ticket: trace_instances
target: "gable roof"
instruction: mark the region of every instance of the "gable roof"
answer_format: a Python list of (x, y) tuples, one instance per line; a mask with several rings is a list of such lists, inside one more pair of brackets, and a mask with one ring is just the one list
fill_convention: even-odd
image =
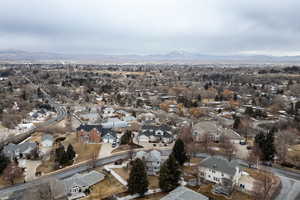
[(165, 125), (158, 126), (150, 125), (143, 125), (140, 132), (139, 131), (139, 136), (144, 135), (149, 137), (152, 136), (164, 137), (169, 138), (173, 137), (172, 133), (171, 132), (171, 128), (169, 126)]
[(108, 134), (114, 137), (118, 137), (116, 136), (116, 132), (111, 129), (105, 128), (104, 129), (102, 125), (94, 125), (82, 124), (77, 128), (76, 129), (77, 131), (81, 131), (82, 130), (88, 132), (93, 131), (91, 130), (96, 129), (100, 134), (101, 132), (101, 137), (103, 137)]
[(103, 180), (104, 179), (104, 175), (103, 174), (96, 171), (91, 171), (91, 172), (84, 174), (76, 174), (68, 178), (62, 180), (64, 184), (66, 193), (70, 193), (69, 192), (73, 186), (85, 187), (89, 187)]
[(178, 187), (172, 191), (167, 195), (164, 197), (160, 199), (162, 200), (209, 200), (209, 198), (205, 196), (190, 189), (183, 186), (180, 186)]
[(216, 171), (220, 171), (224, 173), (228, 174), (232, 176), (234, 175), (236, 171), (236, 167), (239, 167), (239, 163), (235, 160), (229, 161), (225, 158), (220, 156), (210, 156), (200, 162), (200, 166), (207, 168), (212, 169)]
[(37, 147), (37, 144), (34, 142), (22, 142), (24, 143), (17, 144), (9, 143), (8, 145), (4, 146), (3, 151), (4, 154), (9, 157), (14, 157), (17, 152), (20, 153), (29, 153), (29, 152)]

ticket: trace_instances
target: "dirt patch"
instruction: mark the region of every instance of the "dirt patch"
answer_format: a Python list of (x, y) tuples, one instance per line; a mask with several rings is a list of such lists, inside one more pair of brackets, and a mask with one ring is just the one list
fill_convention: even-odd
[(143, 148), (142, 146), (135, 144), (131, 144), (133, 145), (121, 145), (117, 148), (112, 151), (112, 153), (122, 152), (123, 151), (127, 151), (131, 149), (132, 151), (132, 149), (136, 149)]

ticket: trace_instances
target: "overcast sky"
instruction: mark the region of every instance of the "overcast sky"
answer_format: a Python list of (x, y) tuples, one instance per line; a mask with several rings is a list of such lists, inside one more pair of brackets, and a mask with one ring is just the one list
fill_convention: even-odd
[(176, 50), (180, 50), (205, 54), (227, 54), (244, 53), (282, 55), (291, 55), (300, 54), (300, 0), (171, 0), (0, 0), (0, 49), (15, 49), (31, 51), (41, 51), (75, 53), (135, 54), (147, 54), (164, 53)]

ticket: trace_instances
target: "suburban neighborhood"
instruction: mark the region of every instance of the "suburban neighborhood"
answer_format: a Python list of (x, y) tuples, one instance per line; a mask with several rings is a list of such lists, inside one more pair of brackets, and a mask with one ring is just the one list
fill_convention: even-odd
[[(161, 65), (74, 65), (46, 64), (41, 65), (31, 64), (2, 64), (1, 69), (1, 125), (1, 154), (0, 199), (7, 199), (127, 199), (238, 199), (255, 200), (281, 199), (286, 195), (297, 195), (300, 151), (300, 131), (299, 127), (300, 111), (300, 90), (299, 67), (269, 65), (263, 68), (252, 66), (242, 67), (229, 65), (224, 68), (212, 68), (205, 66), (189, 66), (173, 65), (168, 67)], [(295, 185), (286, 185), (290, 177), (294, 181)]]

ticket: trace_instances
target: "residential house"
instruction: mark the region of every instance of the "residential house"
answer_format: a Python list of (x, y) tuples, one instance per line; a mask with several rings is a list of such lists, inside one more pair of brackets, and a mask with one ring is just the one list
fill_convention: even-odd
[(123, 121), (118, 118), (111, 118), (107, 119), (107, 122), (101, 124), (103, 128), (109, 128), (107, 129), (116, 128), (124, 128), (128, 127), (128, 123), (125, 121)]
[(107, 128), (103, 128), (103, 126), (101, 125), (94, 125), (82, 124), (76, 129), (77, 133), (77, 137), (83, 142), (88, 143), (98, 143), (102, 142), (107, 143), (113, 143), (117, 141), (117, 136), (116, 132), (112, 130)]
[(81, 198), (86, 196), (85, 193), (90, 187), (103, 180), (105, 176), (103, 174), (96, 171), (91, 171), (91, 172), (84, 174), (76, 174), (68, 178), (62, 180), (63, 183), (65, 188), (65, 192), (68, 196), (68, 198), (69, 200)]
[(222, 138), (223, 136), (228, 137), (231, 141), (233, 143), (239, 143), (242, 138), (240, 135), (231, 129), (229, 128), (223, 128), (222, 126), (218, 125), (217, 121), (202, 121), (198, 123), (194, 125), (193, 124), (192, 131), (193, 135), (195, 139), (195, 140), (200, 142), (203, 141), (205, 135), (207, 135), (210, 141), (219, 142)]
[(167, 195), (160, 199), (161, 200), (209, 200), (209, 198), (203, 195), (188, 188), (183, 186), (180, 186), (178, 187), (172, 191)]
[(144, 161), (147, 169), (147, 174), (150, 175), (157, 175), (159, 172), (162, 161), (161, 152), (156, 150), (153, 150), (149, 152), (141, 151), (137, 152), (135, 158), (138, 158)]
[(32, 158), (34, 155), (34, 151), (35, 153), (38, 149), (38, 147), (36, 143), (34, 142), (22, 142), (24, 143), (17, 144), (9, 143), (8, 145), (4, 146), (3, 151), (2, 151), (4, 155), (12, 160), (16, 158), (18, 159), (21, 158)]
[(236, 160), (234, 160), (230, 161), (223, 157), (219, 156), (210, 156), (212, 157), (208, 157), (200, 162), (198, 170), (199, 172), (199, 177), (211, 182), (219, 184), (222, 184), (224, 178), (231, 181), (233, 185), (237, 185), (242, 174), (242, 169), (241, 171), (240, 166)]
[(169, 126), (165, 125), (156, 126), (152, 125), (143, 125), (137, 137), (139, 143), (142, 142), (150, 142), (157, 143), (155, 142), (169, 143), (173, 142), (174, 138), (174, 137), (172, 134), (171, 129)]
[(107, 118), (112, 117), (116, 114), (114, 114), (115, 110), (114, 109), (110, 107), (107, 107), (102, 110), (103, 115), (102, 113), (103, 118)]

